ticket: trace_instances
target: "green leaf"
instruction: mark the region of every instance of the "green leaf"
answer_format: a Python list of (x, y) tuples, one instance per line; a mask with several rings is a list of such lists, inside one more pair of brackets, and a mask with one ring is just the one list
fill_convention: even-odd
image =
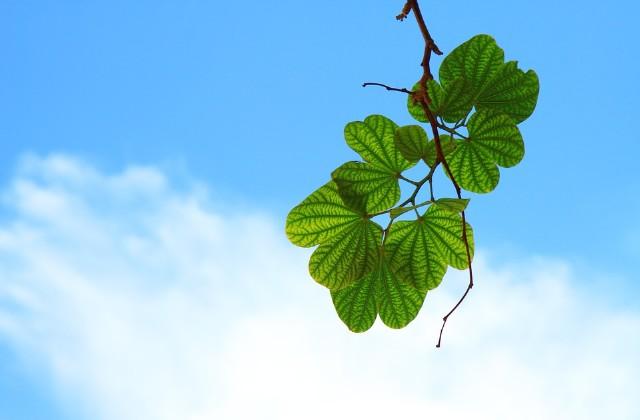
[[(442, 149), (443, 154), (446, 156), (453, 151), (456, 147), (456, 143), (450, 136), (446, 135), (440, 135), (440, 141)], [(425, 155), (425, 161), (431, 168), (435, 163), (437, 156), (435, 141), (429, 141), (427, 147)]]
[(400, 281), (395, 274), (391, 271), (383, 258), (380, 269), (372, 274), (377, 274), (376, 293), (376, 300), (380, 317), (384, 324), (390, 328), (399, 329), (404, 327), (414, 320), (423, 305), (426, 295), (426, 291), (419, 291), (410, 285)]
[(373, 324), (378, 313), (385, 324), (392, 328), (402, 328), (415, 319), (425, 299), (426, 292), (420, 292), (408, 284), (402, 283), (390, 269), (385, 257), (382, 255), (375, 270), (351, 286), (341, 290), (331, 291), (332, 298), (336, 311), (341, 319), (352, 332), (362, 332), (368, 330)]
[(436, 237), (430, 235), (424, 217), (416, 221), (403, 221), (395, 222), (391, 227), (385, 243), (385, 247), (391, 268), (403, 282), (410, 284), (418, 290), (429, 290), (438, 286), (447, 270), (447, 264), (444, 260), (435, 242)]
[(309, 264), (309, 270), (312, 277), (319, 283), (333, 290), (339, 290), (352, 284), (374, 270), (377, 265), (379, 248), (382, 238), (382, 228), (377, 224), (369, 220), (362, 220), (352, 224), (329, 242), (320, 245), (311, 256)]
[(460, 187), (472, 192), (481, 193), (486, 193), (492, 191), (497, 186), (500, 176), (499, 170), (491, 157), (487, 155), (480, 149), (474, 146), (472, 142), (464, 140), (457, 141), (455, 150), (446, 156), (447, 162), (454, 178)]
[(519, 130), (512, 119), (507, 115), (486, 110), (482, 110), (475, 113), (470, 119), (467, 126), (469, 133), (469, 142), (489, 156), (499, 165), (505, 167), (512, 167), (521, 161), (524, 155), (524, 143)]
[(441, 116), (446, 122), (456, 122), (461, 120), (469, 114), (473, 106), (474, 97), (472, 87), (462, 78), (457, 78), (450, 83), (445, 90), (444, 88), (434, 80), (430, 80), (427, 82), (429, 97), (431, 100), (430, 108), (434, 114)]
[(332, 181), (315, 191), (298, 205), (291, 210), (287, 218), (285, 230), (288, 238), (293, 244), (303, 247), (311, 247), (327, 241), (341, 233), (352, 225), (362, 220), (364, 216), (346, 206), (338, 193), (336, 184)]
[(367, 331), (374, 324), (378, 311), (375, 294), (376, 276), (374, 271), (351, 286), (347, 288), (335, 291), (331, 291), (332, 300), (337, 313), (340, 318), (347, 326), (352, 331), (357, 333)]
[(468, 199), (443, 198), (442, 198), (441, 199), (437, 199), (434, 203), (439, 209), (447, 211), (454, 213), (459, 213), (465, 210), (470, 200)]
[(385, 168), (378, 167), (371, 164), (359, 162), (348, 162), (339, 167), (332, 173), (332, 177), (338, 188), (338, 193), (346, 205), (361, 213), (373, 213), (385, 210), (396, 204), (400, 197), (401, 193), (397, 176)]
[[(462, 218), (459, 214), (438, 208), (437, 206), (430, 206), (423, 217), (428, 237), (432, 238), (433, 242), (446, 264), (458, 269), (464, 269), (468, 267), (468, 261), (466, 251), (466, 247), (463, 238)], [(473, 258), (474, 252), (474, 247), (473, 230), (467, 222), (466, 227), (466, 232), (469, 245), (471, 258)]]
[(426, 152), (428, 147), (428, 139), (427, 134), (421, 126), (415, 125), (410, 125), (398, 128), (395, 133), (395, 143), (396, 147), (400, 152), (404, 158), (410, 162), (415, 163), (426, 156)]
[[(415, 100), (415, 96), (412, 94), (408, 96), (407, 103), (407, 107), (410, 114), (413, 118), (420, 122), (425, 123), (429, 122), (428, 118), (421, 103)], [(422, 90), (420, 83), (421, 82), (417, 82), (412, 89), (413, 92), (418, 92)]]
[(512, 118), (507, 115), (487, 110), (479, 110), (470, 119), (468, 123), (469, 138), (458, 142), (455, 150), (447, 156), (447, 161), (455, 179), (461, 187), (469, 191), (484, 193), (492, 191), (498, 184), (500, 175), (496, 164), (505, 167), (512, 167), (521, 161), (524, 155), (524, 143), (520, 133)]
[(458, 79), (463, 79), (468, 82), (470, 87), (475, 95), (482, 91), (495, 75), (504, 61), (504, 51), (500, 48), (492, 37), (488, 35), (477, 35), (454, 49), (443, 61), (439, 70), (440, 83), (446, 89)]
[(380, 115), (373, 115), (366, 118), (363, 122), (359, 121), (348, 123), (345, 128), (345, 138), (348, 145), (355, 151), (360, 154), (365, 161), (379, 167), (386, 168), (389, 172), (400, 173), (414, 165), (406, 160), (396, 148), (394, 143), (395, 133), (397, 126), (392, 120)]
[(480, 94), (477, 100), (476, 107), (479, 110), (487, 109), (500, 112), (509, 115), (516, 123), (520, 123), (529, 117), (535, 109), (539, 92), (539, 83), (537, 74), (532, 70), (525, 72), (517, 68), (517, 62), (511, 61), (501, 65), (498, 71)]

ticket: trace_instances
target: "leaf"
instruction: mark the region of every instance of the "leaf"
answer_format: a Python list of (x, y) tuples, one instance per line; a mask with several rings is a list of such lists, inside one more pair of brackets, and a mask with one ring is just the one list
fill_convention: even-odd
[(539, 82), (537, 74), (532, 70), (525, 72), (517, 68), (517, 62), (511, 61), (502, 65), (478, 97), (476, 105), (477, 110), (482, 110), (484, 109), (496, 111), (509, 115), (517, 123), (524, 121), (532, 114), (536, 106), (539, 92)]
[(345, 128), (345, 138), (348, 145), (355, 151), (361, 155), (363, 159), (367, 162), (386, 169), (391, 172), (400, 173), (414, 165), (406, 160), (396, 148), (394, 143), (395, 133), (397, 126), (392, 120), (380, 115), (373, 115), (366, 118), (363, 122), (359, 121), (348, 123)]
[(469, 133), (469, 142), (489, 156), (499, 165), (505, 167), (512, 167), (521, 161), (524, 155), (524, 143), (520, 132), (512, 118), (504, 114), (488, 110), (480, 110), (473, 115), (470, 119), (467, 126)]
[(408, 284), (403, 284), (390, 269), (385, 257), (382, 255), (375, 270), (351, 286), (341, 290), (331, 292), (332, 299), (338, 315), (352, 332), (364, 332), (372, 326), (378, 313), (385, 324), (392, 328), (402, 328), (415, 319), (425, 299), (426, 292), (420, 292)]
[(421, 126), (415, 125), (411, 125), (398, 128), (395, 133), (395, 145), (405, 159), (410, 162), (415, 163), (425, 157), (428, 146), (428, 139), (427, 134)]
[(376, 278), (373, 272), (351, 286), (347, 288), (335, 291), (331, 291), (332, 300), (337, 313), (340, 318), (347, 326), (352, 331), (357, 333), (366, 331), (371, 328), (374, 323), (378, 313), (375, 294), (375, 288)]
[(468, 199), (443, 198), (442, 198), (441, 199), (437, 199), (434, 203), (439, 209), (447, 211), (454, 213), (459, 213), (465, 210), (470, 200)]
[[(443, 154), (446, 156), (453, 151), (456, 147), (456, 143), (450, 136), (446, 135), (440, 135), (440, 141), (442, 149)], [(437, 156), (435, 141), (429, 141), (426, 152), (424, 161), (431, 167), (435, 164)]]
[(473, 106), (474, 97), (473, 93), (473, 89), (465, 79), (461, 78), (456, 78), (445, 89), (433, 79), (427, 82), (429, 97), (431, 100), (430, 108), (434, 114), (441, 116), (446, 122), (456, 122), (461, 120), (469, 114)]
[(447, 156), (447, 161), (455, 179), (461, 187), (469, 191), (480, 193), (491, 192), (499, 183), (500, 174), (496, 164), (505, 167), (512, 167), (521, 161), (524, 155), (524, 144), (520, 132), (511, 118), (507, 115), (487, 110), (479, 110), (470, 119), (467, 126), (469, 133), (468, 139), (458, 141), (455, 150)]
[[(416, 100), (414, 94), (409, 94), (407, 101), (407, 108), (411, 116), (418, 121), (423, 123), (427, 123), (429, 122), (428, 118), (425, 113), (423, 106), (420, 102)], [(417, 82), (412, 88), (412, 92), (418, 92), (422, 90), (421, 82)]]
[(488, 35), (477, 35), (455, 48), (443, 61), (439, 70), (439, 74), (440, 82), (445, 90), (458, 79), (464, 79), (469, 85), (475, 95), (482, 91), (495, 75), (504, 61), (504, 51), (500, 48), (492, 37)]
[(423, 305), (426, 295), (426, 291), (421, 292), (410, 285), (399, 281), (396, 276), (389, 268), (383, 259), (379, 270), (373, 274), (378, 274), (378, 280), (376, 286), (376, 300), (380, 317), (384, 324), (390, 328), (399, 329), (404, 327), (414, 320)]
[(357, 212), (346, 206), (338, 194), (336, 184), (332, 180), (315, 191), (298, 205), (291, 210), (287, 218), (285, 230), (288, 238), (293, 244), (303, 247), (311, 247), (327, 241), (338, 235), (355, 223), (363, 219), (364, 215)]
[(333, 290), (341, 289), (350, 285), (374, 270), (377, 265), (378, 251), (382, 238), (382, 228), (377, 224), (369, 220), (362, 220), (352, 224), (329, 242), (320, 245), (311, 256), (309, 264), (309, 270), (312, 277), (319, 283)]
[[(438, 208), (437, 206), (430, 206), (423, 217), (428, 236), (432, 238), (436, 247), (446, 264), (458, 269), (464, 269), (468, 267), (468, 261), (466, 251), (466, 247), (463, 240), (462, 217), (458, 214)], [(466, 227), (466, 232), (469, 245), (471, 258), (473, 258), (474, 252), (474, 247), (473, 230), (467, 222)]]
[(346, 205), (361, 213), (373, 213), (385, 210), (396, 204), (400, 197), (401, 193), (397, 176), (393, 173), (384, 168), (380, 168), (371, 164), (359, 162), (347, 162), (332, 172), (332, 177), (338, 188), (338, 193)]
[(428, 290), (436, 288), (440, 283), (447, 269), (447, 264), (444, 260), (434, 241), (436, 238), (430, 235), (424, 219), (422, 218), (416, 221), (402, 221), (396, 222), (391, 226), (385, 246), (391, 268), (403, 282), (410, 284), (418, 290)]
[(475, 147), (471, 141), (461, 140), (456, 142), (456, 146), (455, 150), (446, 156), (447, 162), (454, 178), (459, 186), (469, 191), (479, 193), (486, 193), (492, 191), (498, 185), (500, 174), (495, 162), (480, 149)]

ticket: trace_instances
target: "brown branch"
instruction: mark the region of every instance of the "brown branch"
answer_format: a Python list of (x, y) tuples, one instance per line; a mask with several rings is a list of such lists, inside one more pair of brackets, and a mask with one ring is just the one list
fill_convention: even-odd
[(365, 82), (367, 83), (363, 83), (362, 87), (375, 86), (383, 87), (384, 88), (388, 91), (393, 91), (411, 94), (414, 92), (408, 90), (405, 88), (395, 88), (381, 83), (371, 82)]
[(410, 1), (407, 1), (404, 6), (400, 14), (396, 16), (396, 19), (400, 21), (402, 21), (408, 17), (408, 15), (411, 11), (411, 5)]
[[(424, 56), (421, 65), (423, 69), (423, 75), (420, 81), (420, 91), (412, 94), (415, 101), (421, 104), (428, 119), (433, 133), (436, 148), (437, 162), (441, 162), (445, 170), (448, 174), (454, 186), (458, 198), (462, 199), (461, 189), (454, 176), (443, 153), (436, 119), (429, 107), (430, 100), (426, 85), (427, 81), (433, 79), (430, 67), (430, 60), (432, 52), (438, 55), (442, 55), (442, 53), (431, 36), (428, 30), (417, 0), (408, 0), (407, 3), (413, 12), (425, 42)], [(456, 304), (443, 318), (443, 323), (436, 347), (440, 347), (444, 328), (448, 319), (462, 303), (474, 285), (473, 280), (473, 274), (469, 241), (468, 240), (465, 211), (461, 212), (462, 226), (462, 237), (465, 247), (468, 265), (469, 281), (466, 291)]]

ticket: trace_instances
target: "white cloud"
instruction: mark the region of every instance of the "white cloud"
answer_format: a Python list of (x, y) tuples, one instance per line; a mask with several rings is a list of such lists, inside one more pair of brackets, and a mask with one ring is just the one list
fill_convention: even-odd
[(0, 337), (24, 354), (24, 362), (36, 366), (51, 378), (69, 404), (84, 406), (90, 418), (128, 420), (150, 419), (299, 420), (366, 418), (370, 420), (417, 417), (451, 419), (640, 419), (640, 407), (635, 401), (640, 382), (640, 312), (624, 313), (599, 302), (597, 295), (584, 292), (568, 264), (544, 258), (496, 264), (479, 255), (476, 265), (478, 285), (462, 309), (450, 320), (442, 349), (434, 350), (440, 317), (464, 288), (464, 274), (450, 273), (443, 288), (430, 295), (418, 319), (407, 329), (395, 332), (378, 325), (364, 335), (349, 334), (335, 316), (327, 293), (308, 278), (306, 268), (307, 251), (288, 246), (280, 223), (256, 212), (213, 211), (203, 190), (186, 191), (175, 188), (164, 174), (153, 168), (134, 167), (110, 176), (68, 156), (28, 157), (3, 195), (4, 205), (11, 215), (0, 224)]

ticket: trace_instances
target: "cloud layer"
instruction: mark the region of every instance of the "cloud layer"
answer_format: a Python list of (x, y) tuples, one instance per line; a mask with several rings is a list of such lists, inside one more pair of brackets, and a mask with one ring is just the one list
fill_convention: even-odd
[(635, 395), (640, 386), (640, 312), (625, 313), (600, 302), (596, 294), (583, 290), (568, 263), (547, 258), (495, 263), (480, 251), (476, 264), (478, 287), (447, 327), (443, 349), (434, 350), (440, 318), (464, 288), (465, 279), (462, 273), (449, 273), (442, 288), (430, 294), (418, 319), (405, 330), (391, 331), (379, 325), (363, 336), (349, 333), (334, 313), (328, 294), (308, 277), (306, 267), (308, 252), (288, 245), (281, 224), (270, 217), (213, 203), (204, 188), (178, 188), (158, 168), (130, 167), (117, 174), (106, 174), (77, 159), (57, 155), (44, 158), (27, 157), (2, 195), (5, 216), (0, 224), (0, 339), (24, 355), (23, 362), (36, 367), (52, 381), (66, 403), (83, 408), (88, 418), (110, 420), (202, 420), (385, 419), (406, 417), (456, 419), (638, 419), (640, 411)]

